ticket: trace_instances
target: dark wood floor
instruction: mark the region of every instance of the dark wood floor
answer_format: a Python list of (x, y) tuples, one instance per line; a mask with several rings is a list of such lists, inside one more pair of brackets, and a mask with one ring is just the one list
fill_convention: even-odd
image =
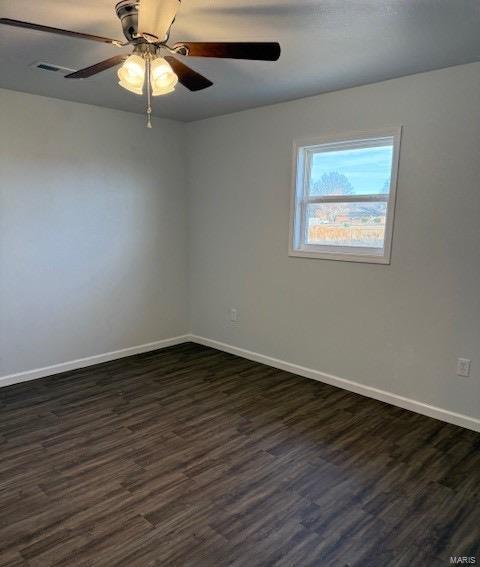
[(208, 566), (415, 566), (448, 565), (450, 555), (475, 556), (480, 563), (480, 435), (347, 392), (204, 347), (187, 344), (0, 390), (0, 566), (13, 566)]

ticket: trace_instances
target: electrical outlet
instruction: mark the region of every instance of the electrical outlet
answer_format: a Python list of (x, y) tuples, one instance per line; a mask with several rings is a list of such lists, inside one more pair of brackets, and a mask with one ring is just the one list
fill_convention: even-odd
[(470, 359), (462, 358), (458, 358), (457, 361), (457, 375), (460, 376), (465, 377), (469, 377), (470, 375), (470, 369), (471, 361)]
[(230, 310), (230, 320), (233, 322), (238, 322), (239, 320), (239, 314), (237, 309), (233, 308), (231, 309)]

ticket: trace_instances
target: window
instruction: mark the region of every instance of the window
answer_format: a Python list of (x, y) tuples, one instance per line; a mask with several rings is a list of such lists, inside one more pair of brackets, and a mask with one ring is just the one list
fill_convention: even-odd
[(309, 140), (297, 141), (294, 145), (294, 175), (291, 220), (290, 255), (339, 260), (389, 264), (390, 258), (401, 128)]

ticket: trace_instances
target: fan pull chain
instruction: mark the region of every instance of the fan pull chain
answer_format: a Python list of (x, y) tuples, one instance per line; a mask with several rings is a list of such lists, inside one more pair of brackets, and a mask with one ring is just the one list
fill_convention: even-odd
[(146, 75), (147, 97), (147, 108), (146, 112), (147, 120), (147, 128), (152, 129), (152, 122), (151, 117), (152, 113), (151, 100), (152, 89), (151, 80), (151, 59), (149, 53), (146, 57)]

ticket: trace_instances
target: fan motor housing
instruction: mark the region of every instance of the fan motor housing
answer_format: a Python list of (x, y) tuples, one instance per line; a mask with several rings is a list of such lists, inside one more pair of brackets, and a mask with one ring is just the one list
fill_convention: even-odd
[(145, 39), (137, 37), (138, 29), (138, 18), (139, 0), (123, 0), (116, 5), (116, 13), (121, 22), (124, 35), (129, 42), (135, 44), (145, 42)]

